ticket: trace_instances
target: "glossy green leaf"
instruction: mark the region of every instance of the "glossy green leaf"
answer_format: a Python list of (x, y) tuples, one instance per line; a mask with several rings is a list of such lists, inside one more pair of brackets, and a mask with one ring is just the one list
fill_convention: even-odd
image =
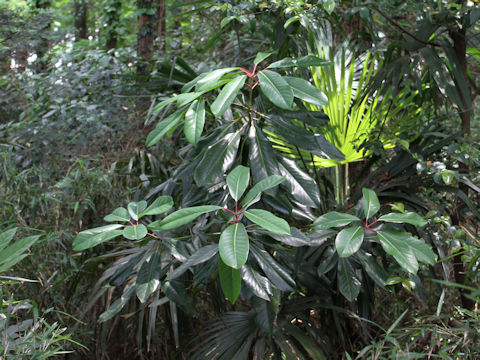
[(254, 181), (257, 183), (269, 176), (279, 173), (278, 166), (278, 160), (270, 142), (263, 133), (260, 127), (256, 123), (255, 125), (250, 127), (248, 136), (249, 140), (249, 156), (252, 174)]
[(262, 180), (253, 186), (247, 193), (243, 199), (241, 203), (244, 207), (249, 204), (253, 204), (262, 192), (278, 185), (284, 181), (286, 177), (279, 175), (272, 175)]
[(353, 267), (349, 259), (340, 258), (338, 262), (337, 273), (337, 280), (339, 289), (341, 293), (346, 299), (350, 301), (354, 301), (358, 295), (360, 291), (361, 287), (361, 283), (357, 276)]
[(195, 100), (202, 95), (203, 95), (204, 92), (193, 92), (191, 93), (183, 93), (175, 97), (176, 101), (177, 99), (177, 104), (178, 108), (180, 108), (190, 103)]
[(166, 295), (169, 299), (171, 301), (182, 308), (182, 310), (191, 316), (195, 316), (196, 312), (195, 308), (191, 302), (191, 300), (186, 291), (184, 284), (178, 281), (175, 280), (171, 281), (166, 281), (162, 283), (162, 288)]
[(129, 214), (132, 219), (136, 221), (140, 218), (142, 213), (146, 210), (147, 206), (147, 202), (145, 200), (141, 200), (143, 201), (129, 203), (127, 207), (128, 211)]
[(173, 207), (173, 200), (171, 196), (160, 196), (140, 214), (140, 217), (147, 215), (157, 215), (163, 213), (167, 211)]
[(90, 248), (99, 244), (106, 241), (110, 240), (123, 234), (123, 230), (116, 230), (124, 226), (120, 224), (113, 224), (109, 225), (91, 229), (80, 232), (76, 237), (73, 242), (73, 250), (78, 251), (84, 250)]
[(385, 289), (386, 281), (388, 277), (388, 273), (380, 266), (372, 254), (366, 252), (361, 249), (356, 253), (361, 263), (366, 272), (375, 283), (381, 288)]
[(15, 235), (17, 230), (17, 228), (13, 228), (0, 233), (0, 251), (5, 248)]
[(160, 284), (161, 263), (161, 259), (160, 255), (155, 251), (147, 262), (146, 260), (142, 265), (138, 273), (136, 283), (136, 294), (139, 300), (143, 303), (149, 298), (151, 294), (159, 288)]
[(155, 114), (159, 112), (168, 105), (176, 101), (176, 97), (171, 97), (161, 102), (154, 106), (152, 113)]
[(170, 273), (168, 275), (166, 279), (168, 280), (172, 280), (179, 277), (181, 275), (189, 268), (196, 265), (206, 262), (218, 253), (218, 244), (210, 244), (199, 249), (186, 260), (185, 262)]
[(416, 213), (412, 212), (407, 212), (405, 213), (391, 213), (381, 216), (378, 220), (387, 222), (396, 223), (407, 223), (412, 225), (419, 226), (421, 227), (426, 225), (427, 221), (422, 217)]
[(211, 110), (215, 117), (219, 117), (228, 109), (243, 86), (246, 80), (246, 75), (239, 75), (232, 80), (224, 86), (220, 93), (211, 106)]
[(256, 296), (265, 300), (269, 300), (272, 293), (272, 287), (268, 279), (260, 274), (252, 268), (249, 264), (245, 264), (241, 269), (242, 278), (245, 284)]
[(284, 176), (286, 180), (282, 185), (285, 186), (293, 198), (307, 206), (314, 207), (318, 207), (320, 204), (320, 194), (315, 180), (307, 173), (300, 169), (294, 160), (285, 158), (281, 158), (280, 173)]
[[(327, 159), (333, 159), (339, 161), (345, 160), (345, 155), (342, 153), (330, 142), (321, 134), (310, 131), (303, 127), (297, 126), (294, 122), (285, 120), (283, 117), (271, 114), (269, 122), (274, 130), (274, 132), (287, 140), (288, 142), (287, 146), (293, 145), (301, 149), (305, 149), (312, 154)], [(280, 139), (276, 139), (277, 143), (282, 146), (283, 141)], [(312, 155), (306, 154), (307, 159)], [(296, 148), (295, 153), (300, 152)]]
[(159, 122), (155, 129), (150, 132), (147, 137), (146, 142), (146, 146), (149, 147), (159, 142), (163, 137), (166, 133), (174, 129), (180, 122), (183, 118), (187, 110), (185, 109), (180, 109), (175, 112), (166, 118)]
[(104, 217), (104, 220), (108, 222), (120, 221), (124, 222), (128, 222), (130, 219), (129, 213), (128, 213), (127, 209), (123, 208), (124, 207), (120, 207), (115, 209), (112, 213)]
[(274, 233), (279, 234), (290, 234), (290, 227), (288, 223), (284, 219), (280, 218), (269, 212), (265, 210), (257, 209), (251, 209), (244, 212), (245, 216), (251, 221), (265, 229)]
[(360, 221), (360, 219), (355, 216), (349, 214), (337, 212), (333, 211), (335, 212), (330, 212), (323, 215), (316, 219), (313, 224), (313, 229), (328, 229), (334, 227), (341, 227), (349, 224), (355, 221)]
[(194, 178), (199, 186), (210, 186), (223, 180), (223, 177), (225, 173), (230, 167), (234, 163), (240, 142), (240, 137), (238, 133), (229, 133), (213, 145), (206, 150), (201, 160), (194, 170)]
[(226, 182), (229, 189), (230, 194), (236, 202), (239, 200), (245, 191), (249, 184), (250, 176), (250, 168), (240, 165), (233, 170), (229, 173), (226, 179)]
[(205, 101), (202, 99), (194, 101), (187, 111), (185, 115), (184, 126), (184, 131), (186, 138), (191, 144), (196, 145), (203, 131), (204, 126), (205, 122)]
[(415, 274), (418, 270), (418, 263), (414, 252), (408, 244), (407, 239), (411, 236), (405, 233), (396, 231), (384, 230), (377, 233), (378, 238), (383, 248), (388, 254), (392, 255), (402, 268), (411, 273)]
[(295, 59), (293, 59), (288, 57), (275, 62), (270, 65), (269, 64), (269, 68), (274, 68), (295, 67), (299, 67), (322, 66), (327, 66), (332, 64), (332, 62), (328, 60), (323, 59), (310, 55)]
[(436, 255), (426, 243), (421, 239), (416, 238), (412, 236), (406, 237), (406, 242), (413, 251), (418, 261), (431, 265), (434, 265), (436, 261)]
[(236, 223), (228, 226), (221, 234), (219, 242), (219, 250), (222, 261), (227, 265), (238, 270), (247, 261), (249, 250), (249, 239), (245, 228), (242, 223)]
[(197, 217), (203, 214), (221, 209), (221, 207), (213, 205), (205, 205), (201, 206), (198, 206), (186, 208), (181, 209), (174, 212), (166, 217), (162, 220), (153, 222), (147, 227), (154, 230), (166, 230), (175, 228), (188, 223), (195, 219)]
[(129, 300), (134, 293), (135, 289), (134, 283), (126, 286), (120, 298), (119, 298), (105, 311), (100, 315), (98, 321), (103, 322), (107, 321), (111, 319), (122, 310), (125, 305)]
[(336, 237), (335, 243), (337, 251), (340, 257), (348, 257), (350, 256), (359, 250), (363, 242), (364, 235), (364, 231), (363, 227), (359, 226), (353, 227), (348, 227), (339, 232)]
[(257, 65), (264, 60), (273, 54), (275, 52), (258, 52), (253, 62), (256, 66)]
[(335, 267), (338, 263), (339, 259), (338, 254), (333, 247), (328, 247), (322, 255), (322, 259), (318, 267), (317, 268), (317, 273), (319, 277), (327, 273)]
[(276, 288), (283, 291), (294, 291), (295, 286), (295, 282), (292, 277), (287, 270), (278, 263), (267, 251), (256, 246), (252, 245), (249, 251), (252, 253), (258, 264), (263, 271), (267, 277)]
[(211, 90), (221, 84), (222, 82), (221, 78), (226, 74), (234, 71), (240, 69), (237, 67), (231, 67), (227, 68), (217, 69), (208, 73), (201, 74), (196, 82), (196, 91), (207, 91)]
[(362, 192), (363, 196), (362, 201), (365, 217), (367, 219), (371, 218), (374, 214), (375, 215), (380, 208), (380, 204), (377, 196), (375, 192), (372, 190), (366, 188), (362, 188)]
[(239, 269), (235, 269), (225, 264), (220, 257), (218, 265), (218, 269), (221, 287), (224, 294), (233, 305), (240, 294), (241, 288), (241, 272)]
[(258, 73), (259, 84), (262, 91), (265, 96), (275, 105), (283, 109), (290, 109), (292, 105), (293, 101), (293, 92), (291, 88), (285, 79), (277, 73), (269, 70), (263, 70)]
[(324, 94), (316, 87), (311, 84), (307, 81), (303, 79), (294, 77), (289, 77), (284, 77), (292, 89), (294, 97), (296, 97), (306, 102), (320, 106), (324, 106), (328, 105), (328, 100), (325, 94)]
[(141, 224), (137, 225), (131, 225), (124, 228), (123, 232), (123, 236), (128, 239), (131, 240), (140, 240), (144, 238), (147, 234), (147, 229), (145, 225)]

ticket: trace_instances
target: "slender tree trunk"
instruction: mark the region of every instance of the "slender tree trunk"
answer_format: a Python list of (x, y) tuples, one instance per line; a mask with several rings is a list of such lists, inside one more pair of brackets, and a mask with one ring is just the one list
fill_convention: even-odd
[[(457, 88), (460, 94), (463, 107), (460, 112), (462, 137), (469, 137), (471, 134), (471, 119), (473, 115), (473, 108), (468, 105), (467, 99), (471, 97), (467, 75), (467, 64), (466, 51), (467, 47), (466, 30), (465, 26), (459, 25), (449, 31), (449, 35), (452, 41), (456, 57), (460, 65), (462, 74), (467, 85), (467, 94), (463, 93), (459, 85)], [(457, 255), (453, 259), (455, 281), (460, 284), (465, 284), (467, 280), (465, 265), (461, 259), (461, 255)], [(461, 225), (464, 221), (462, 211), (465, 207), (464, 202), (458, 197), (455, 202), (454, 213), (452, 217), (452, 221), (454, 225)], [(464, 289), (460, 289), (461, 301), (463, 307), (469, 309), (473, 309), (475, 305), (475, 301), (465, 296), (470, 292)], [(467, 163), (460, 163), (459, 170), (460, 176), (468, 174), (469, 170)], [(459, 190), (464, 192), (468, 199), (468, 186), (460, 182)], [(463, 4), (465, 0), (459, 0), (458, 3)]]
[(88, 7), (87, 0), (75, 0), (74, 5), (74, 9), (75, 15), (74, 24), (76, 31), (76, 39), (77, 41), (81, 39), (87, 39), (87, 35), (88, 31), (87, 23)]
[[(137, 6), (139, 14), (138, 21), (137, 46), (137, 57), (138, 61), (137, 66), (137, 74), (140, 84), (147, 78), (152, 69), (152, 60), (155, 48), (154, 45), (156, 37), (159, 44), (162, 44), (162, 38), (165, 33), (165, 24), (166, 4), (165, 0), (137, 0)], [(148, 101), (138, 100), (137, 105), (141, 111), (148, 106)]]

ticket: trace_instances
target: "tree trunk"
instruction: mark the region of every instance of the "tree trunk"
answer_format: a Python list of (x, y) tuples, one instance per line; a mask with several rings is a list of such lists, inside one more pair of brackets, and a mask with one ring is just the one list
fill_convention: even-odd
[(87, 0), (75, 0), (74, 5), (74, 11), (75, 15), (74, 24), (76, 31), (76, 39), (77, 41), (81, 39), (87, 39), (87, 17), (88, 7)]
[[(147, 79), (148, 75), (152, 69), (152, 63), (151, 61), (154, 54), (154, 42), (156, 38), (160, 45), (165, 31), (165, 21), (166, 5), (165, 0), (137, 0), (137, 6), (139, 15), (138, 20), (137, 47), (137, 75), (141, 86), (143, 81)], [(149, 106), (147, 101), (138, 100), (137, 105), (141, 111), (142, 110)]]
[[(465, 26), (459, 25), (449, 31), (449, 35), (452, 41), (456, 57), (460, 65), (462, 74), (467, 85), (467, 94), (463, 93), (457, 84), (460, 95), (463, 109), (460, 109), (461, 127), (462, 137), (469, 137), (471, 134), (471, 119), (473, 115), (473, 108), (469, 106), (467, 99), (471, 97), (467, 75), (467, 66), (466, 51), (467, 47), (466, 30)], [(460, 255), (456, 255), (453, 259), (455, 281), (460, 284), (465, 285), (467, 280), (465, 265), (462, 260)], [(457, 226), (462, 224), (464, 220), (463, 218), (462, 211), (465, 207), (465, 203), (461, 199), (457, 197), (454, 207), (454, 212), (452, 218), (452, 223)], [(474, 301), (466, 296), (470, 291), (460, 288), (461, 302), (463, 307), (469, 309), (473, 309), (475, 305)], [(468, 164), (464, 163), (459, 163), (459, 176), (467, 175), (469, 171)], [(468, 186), (460, 182), (459, 190), (465, 193), (468, 199)], [(465, 0), (461, 0), (457, 2), (462, 5)]]

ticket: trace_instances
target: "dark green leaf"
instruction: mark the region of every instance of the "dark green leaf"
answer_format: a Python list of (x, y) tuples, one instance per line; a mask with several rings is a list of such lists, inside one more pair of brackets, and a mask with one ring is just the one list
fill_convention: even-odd
[(250, 290), (258, 297), (266, 300), (270, 300), (270, 296), (272, 293), (271, 285), (268, 279), (260, 274), (256, 271), (249, 265), (245, 264), (241, 269), (242, 278), (245, 283)]
[(181, 307), (183, 311), (192, 316), (196, 314), (195, 308), (192, 304), (183, 284), (183, 283), (174, 280), (172, 281), (166, 281), (162, 284), (162, 288), (168, 298), (177, 305)]
[(407, 244), (413, 251), (418, 261), (431, 265), (434, 265), (436, 260), (436, 255), (426, 243), (422, 240), (411, 236), (405, 238)]
[(348, 227), (344, 229), (337, 234), (335, 242), (336, 248), (338, 253), (341, 258), (350, 256), (359, 250), (363, 242), (364, 234), (364, 229), (360, 226), (353, 227)]
[(218, 267), (220, 282), (221, 287), (224, 294), (229, 300), (233, 304), (239, 296), (241, 289), (241, 273), (239, 269), (235, 269), (226, 265), (220, 258), (219, 260)]
[(372, 190), (366, 188), (362, 188), (363, 197), (362, 200), (363, 208), (366, 220), (367, 219), (368, 219), (375, 215), (380, 208), (380, 204), (377, 196), (375, 192)]
[(364, 251), (361, 248), (357, 253), (363, 267), (372, 280), (374, 280), (377, 285), (385, 290), (385, 286), (388, 275), (386, 271), (382, 268), (371, 254)]
[(345, 298), (350, 301), (354, 301), (360, 292), (361, 284), (349, 259), (340, 258), (338, 262), (337, 274), (338, 284), (340, 291)]
[[(29, 254), (25, 254), (25, 252), (31, 246), (40, 238), (40, 235), (33, 235), (21, 239), (14, 242), (0, 252), (0, 273), (8, 270)], [(6, 239), (15, 235), (14, 229), (11, 229), (7, 235), (4, 235)]]
[(80, 232), (74, 240), (73, 245), (73, 250), (78, 251), (84, 250), (90, 248), (99, 244), (105, 241), (110, 240), (123, 234), (123, 230), (116, 230), (124, 226), (120, 224), (113, 224), (109, 225), (91, 229)]
[(15, 235), (17, 230), (17, 228), (13, 228), (0, 233), (0, 251), (5, 248)]
[(258, 52), (256, 56), (253, 63), (256, 65), (257, 65), (270, 56), (275, 52)]
[(172, 272), (168, 274), (166, 280), (172, 280), (179, 277), (181, 275), (189, 268), (196, 265), (206, 262), (218, 253), (218, 244), (211, 244), (206, 246), (199, 249), (186, 260), (183, 264), (178, 267)]
[(257, 183), (269, 176), (274, 175), (279, 173), (277, 159), (271, 144), (265, 136), (260, 128), (255, 124), (249, 129), (249, 156), (253, 179)]
[(126, 286), (123, 293), (120, 298), (119, 298), (104, 312), (100, 315), (98, 321), (100, 322), (104, 322), (109, 320), (119, 313), (134, 293), (135, 288), (136, 287), (132, 284)]
[(296, 97), (302, 100), (318, 106), (328, 106), (328, 100), (325, 94), (320, 91), (319, 89), (312, 85), (307, 81), (303, 79), (294, 77), (287, 77), (289, 76), (283, 78), (285, 78), (292, 89), (294, 97)]
[(206, 150), (201, 160), (195, 169), (194, 178), (199, 186), (210, 186), (223, 180), (224, 174), (233, 163), (235, 159), (239, 147), (240, 135), (237, 133), (228, 133), (220, 140)]
[(127, 222), (131, 219), (128, 213), (127, 209), (123, 208), (124, 207), (120, 207), (116, 209), (112, 212), (113, 213), (104, 217), (104, 220), (108, 222), (118, 221)]
[(228, 226), (222, 233), (220, 237), (219, 246), (220, 257), (225, 264), (233, 268), (238, 269), (247, 261), (249, 249), (249, 239), (245, 228), (242, 223), (236, 223)]
[(285, 177), (278, 175), (272, 175), (262, 180), (253, 186), (247, 193), (243, 199), (241, 203), (244, 206), (253, 204), (256, 200), (260, 198), (260, 194), (264, 191), (274, 187), (278, 185), (284, 181)]
[(234, 71), (240, 69), (237, 67), (228, 67), (230, 68), (217, 69), (208, 73), (201, 74), (197, 79), (195, 83), (197, 91), (208, 91), (213, 89), (222, 84), (221, 78), (226, 74)]
[(147, 300), (150, 295), (159, 288), (160, 284), (161, 263), (161, 259), (160, 255), (155, 251), (151, 256), (149, 260), (144, 262), (139, 270), (136, 282), (136, 293), (139, 300), (143, 303)]
[(202, 206), (198, 206), (181, 209), (174, 212), (166, 217), (162, 220), (153, 222), (147, 227), (154, 230), (166, 230), (175, 228), (188, 223), (195, 219), (197, 217), (203, 214), (221, 209), (221, 207), (213, 205), (204, 205)]
[(147, 202), (143, 200), (139, 202), (133, 202), (129, 203), (127, 208), (129, 214), (132, 219), (136, 221), (140, 218), (142, 213), (147, 207)]
[(297, 201), (307, 206), (314, 207), (318, 207), (320, 204), (320, 196), (316, 182), (305, 172), (298, 167), (294, 160), (283, 158), (282, 157), (280, 167), (280, 173), (284, 176), (286, 180), (282, 185), (285, 185), (289, 193)]
[(176, 127), (180, 122), (185, 114), (187, 110), (185, 109), (179, 109), (171, 115), (164, 119), (157, 125), (155, 129), (148, 134), (146, 141), (146, 146), (149, 147), (159, 142), (165, 134)]
[(277, 73), (269, 70), (263, 70), (258, 73), (258, 76), (260, 87), (264, 95), (275, 105), (283, 109), (290, 109), (292, 105), (293, 101), (293, 92), (291, 88), (285, 79)]
[(295, 286), (295, 282), (287, 270), (282, 267), (268, 252), (253, 245), (251, 247), (251, 252), (257, 261), (260, 267), (263, 271), (267, 277), (275, 287), (283, 291), (293, 291)]
[(335, 212), (330, 212), (323, 215), (316, 219), (313, 224), (313, 229), (328, 229), (334, 227), (341, 227), (349, 224), (355, 221), (360, 221), (360, 219), (355, 216), (349, 214), (337, 212), (333, 211)]
[(288, 224), (285, 220), (280, 218), (265, 210), (257, 209), (246, 210), (244, 214), (251, 221), (267, 230), (277, 234), (290, 234), (290, 228)]
[(211, 110), (215, 117), (219, 117), (228, 109), (243, 86), (246, 80), (246, 75), (239, 75), (232, 80), (224, 86), (222, 90), (216, 99), (211, 106)]
[(140, 214), (140, 217), (147, 215), (157, 215), (165, 212), (172, 208), (173, 204), (173, 199), (169, 196), (160, 196)]
[(227, 177), (226, 181), (229, 189), (230, 194), (236, 202), (239, 200), (245, 191), (249, 184), (250, 176), (250, 168), (240, 165), (235, 168), (235, 169), (231, 171)]
[(381, 216), (378, 220), (387, 222), (396, 223), (406, 223), (411, 224), (417, 226), (425, 226), (428, 222), (422, 217), (416, 213), (412, 212), (407, 212), (405, 213), (391, 213)]
[(185, 115), (184, 127), (184, 131), (186, 138), (191, 144), (196, 145), (202, 133), (205, 121), (205, 103), (203, 99), (194, 101), (187, 111)]
[(137, 225), (131, 225), (124, 228), (123, 232), (123, 236), (128, 239), (131, 240), (140, 240), (144, 238), (147, 234), (147, 229), (145, 225), (141, 224)]
[(317, 273), (320, 277), (325, 274), (327, 273), (334, 268), (337, 264), (339, 260), (338, 254), (333, 247), (328, 247), (322, 255), (322, 259), (321, 262), (317, 268)]
[(388, 254), (392, 255), (402, 268), (411, 273), (415, 274), (418, 270), (418, 263), (414, 252), (407, 242), (410, 235), (402, 232), (385, 230), (386, 231), (379, 231), (377, 235), (383, 248)]

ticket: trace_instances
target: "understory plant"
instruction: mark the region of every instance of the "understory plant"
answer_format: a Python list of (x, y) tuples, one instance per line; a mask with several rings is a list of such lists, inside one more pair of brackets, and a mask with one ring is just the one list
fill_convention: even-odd
[[(151, 113), (167, 112), (146, 139), (147, 146), (153, 146), (168, 136), (183, 134), (186, 141), (180, 152), (185, 159), (168, 180), (156, 186), (141, 200), (130, 202), (126, 208), (118, 208), (104, 219), (112, 224), (80, 232), (74, 242), (74, 249), (88, 254), (92, 247), (100, 245), (112, 250), (89, 261), (113, 260), (95, 287), (96, 298), (121, 288), (121, 294), (100, 317), (100, 321), (111, 321), (116, 314), (139, 314), (139, 326), (146, 323), (147, 350), (155, 345), (155, 325), (163, 305), (168, 305), (175, 345), (181, 348), (189, 346), (192, 358), (248, 358), (254, 352), (255, 358), (292, 356), (321, 359), (337, 352), (339, 348), (351, 349), (354, 341), (345, 336), (350, 324), (345, 312), (357, 313), (367, 319), (371, 317), (374, 283), (385, 289), (399, 281), (411, 288), (420, 263), (433, 264), (436, 257), (424, 241), (405, 231), (404, 225), (424, 227), (427, 222), (414, 212), (401, 210), (375, 218), (381, 207), (373, 190), (363, 189), (363, 200), (355, 208), (355, 215), (322, 211), (329, 206), (320, 195), (320, 186), (311, 167), (299, 160), (293, 159), (274, 147), (268, 137), (273, 131), (312, 155), (343, 161), (344, 155), (316, 130), (328, 120), (322, 112), (307, 111), (303, 101), (323, 106), (329, 102), (320, 90), (304, 79), (281, 75), (290, 69), (327, 65), (327, 61), (311, 56), (277, 61), (262, 69), (261, 64), (273, 53), (258, 53), (251, 70), (238, 67), (218, 69), (202, 74), (183, 86), (182, 92), (156, 105)], [(190, 316), (201, 317), (197, 305), (202, 293), (217, 294), (220, 288), (224, 296), (208, 296), (221, 309), (227, 310), (226, 297), (237, 312), (218, 313), (219, 317), (211, 331), (187, 345), (180, 335)], [(357, 319), (360, 332), (368, 336), (370, 329)], [(174, 203), (173, 195), (180, 208), (170, 213)], [(234, 344), (228, 334), (236, 328)], [(334, 332), (327, 330), (336, 323)], [(135, 293), (140, 303), (132, 300)]]

